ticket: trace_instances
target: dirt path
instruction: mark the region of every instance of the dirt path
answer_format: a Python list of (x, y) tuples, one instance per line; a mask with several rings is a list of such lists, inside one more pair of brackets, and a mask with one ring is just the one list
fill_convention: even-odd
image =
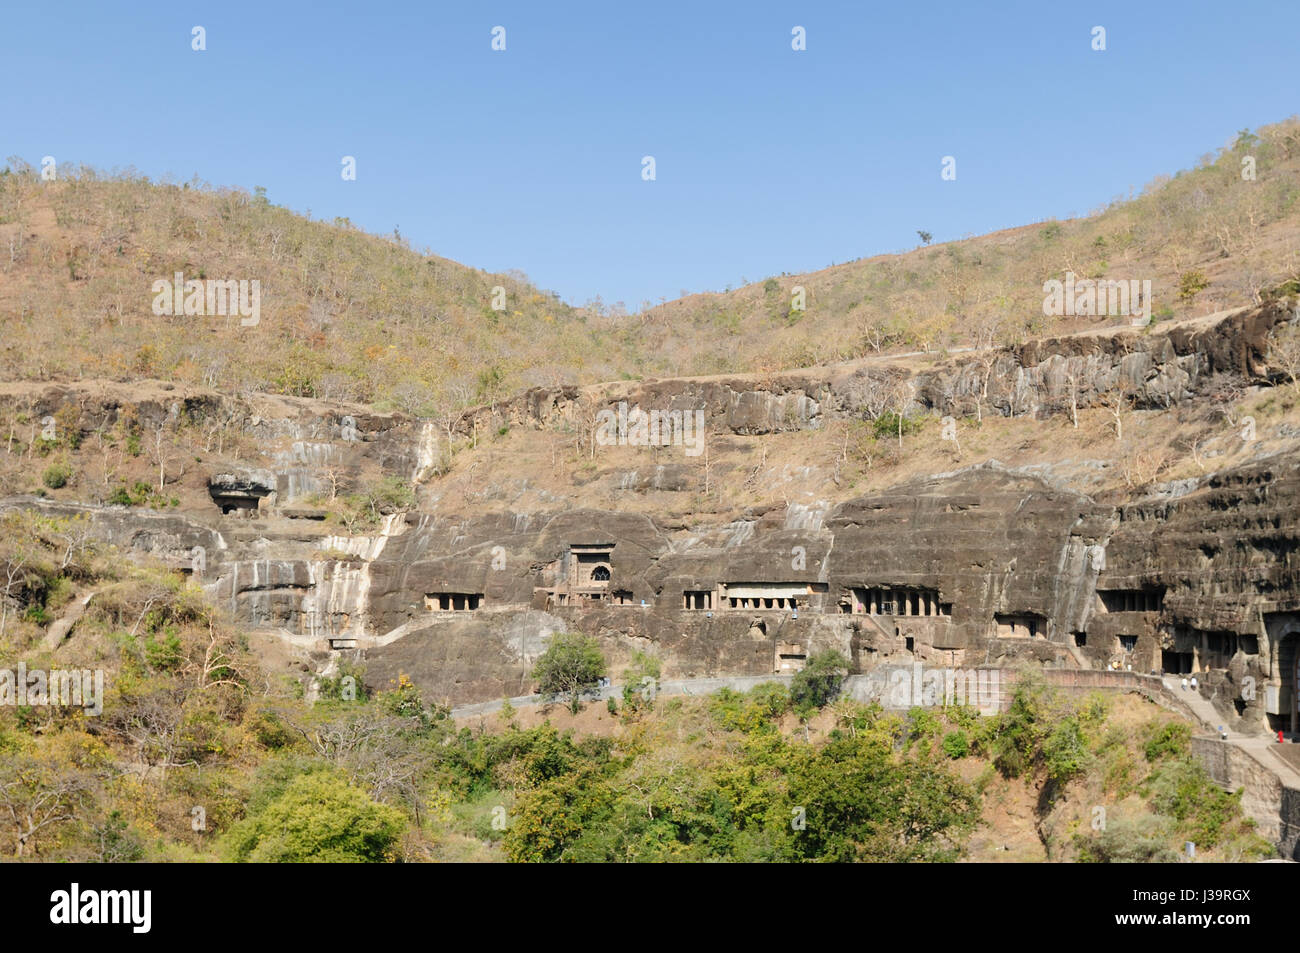
[(79, 598), (74, 599), (63, 616), (51, 623), (42, 642), (42, 649), (52, 651), (58, 648), (69, 635), (75, 625), (83, 615), (90, 602), (103, 589), (94, 589)]

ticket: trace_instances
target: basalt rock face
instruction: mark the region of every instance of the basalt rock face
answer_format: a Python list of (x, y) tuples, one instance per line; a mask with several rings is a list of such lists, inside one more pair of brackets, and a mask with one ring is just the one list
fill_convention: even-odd
[(1267, 360), (1269, 331), (1293, 315), (1281, 306), (1267, 306), (1163, 327), (1133, 328), (1036, 340), (1015, 348), (956, 360), (917, 375), (911, 383), (917, 402), (926, 408), (957, 415), (973, 412), (978, 402), (1004, 416), (1042, 416), (1069, 412), (1072, 405), (1081, 408), (1107, 405), (1118, 399), (1142, 409), (1164, 409), (1209, 391), (1220, 378), (1260, 382), (1278, 376)]
[(1296, 316), (1281, 305), (1268, 305), (1174, 323), (1122, 328), (1036, 340), (1019, 346), (964, 354), (933, 366), (917, 368), (889, 362), (862, 362), (769, 374), (624, 382), (588, 387), (535, 388), (512, 400), (468, 412), (456, 427), (467, 434), (491, 425), (490, 414), (502, 414), (516, 424), (545, 427), (627, 405), (628, 409), (705, 412), (711, 431), (751, 435), (817, 428), (828, 414), (874, 417), (897, 406), (899, 392), (910, 410), (955, 415), (993, 413), (1005, 416), (1045, 416), (1122, 400), (1139, 409), (1164, 409), (1213, 390), (1221, 379), (1258, 382), (1279, 379), (1282, 371), (1268, 365), (1268, 332)]
[[(314, 652), (354, 646), (376, 688), (405, 672), (433, 698), (466, 703), (522, 692), (531, 666), (555, 632), (578, 630), (599, 638), (616, 674), (636, 649), (659, 655), (665, 677), (766, 674), (780, 669), (782, 658), (837, 648), (862, 672), (879, 664), (916, 659), (938, 664), (969, 665), (1027, 660), (1047, 665), (1174, 670), (1190, 657), (1205, 690), (1237, 728), (1261, 728), (1288, 710), (1300, 628), (1300, 458), (1284, 456), (1214, 475), (1197, 487), (1113, 507), (1051, 486), (1034, 476), (989, 465), (938, 476), (835, 505), (780, 505), (752, 511), (728, 523), (695, 526), (639, 514), (580, 509), (457, 518), (422, 512), (389, 517), (372, 536), (335, 535), (313, 520), (186, 516), (31, 500), (9, 502), (64, 516), (87, 515), (101, 536), (126, 551), (193, 572), (211, 598), (245, 625), (270, 629)], [(610, 601), (557, 605), (550, 597), (568, 576), (573, 546), (608, 550)], [(729, 592), (802, 591), (794, 608), (758, 601), (731, 606)], [(478, 596), (475, 609), (440, 611), (435, 597), (449, 593)], [(867, 606), (869, 589), (893, 594), (891, 607)], [(687, 593), (710, 593), (710, 608), (687, 608)]]
[(583, 389), (573, 387), (533, 388), (514, 399), (468, 411), (454, 427), (463, 435), (486, 431), (501, 417), (516, 425), (552, 427), (565, 420), (592, 418), (603, 411), (628, 414), (636, 411), (672, 413), (703, 413), (712, 431), (748, 435), (788, 432), (821, 427), (823, 419), (822, 403), (830, 393), (831, 375), (817, 371), (772, 375), (761, 380), (749, 375), (724, 378), (687, 378), (606, 384)]
[(896, 488), (885, 495), (852, 500), (838, 508), (827, 524), (834, 534), (833, 587), (887, 584), (938, 590), (941, 602), (953, 604), (951, 631), (943, 648), (963, 648), (981, 644), (995, 615), (1034, 615), (1047, 620), (1047, 634), (1079, 631), (1086, 616), (1095, 571), (1089, 567), (1088, 551), (1105, 540), (1110, 528), (1110, 509), (1079, 495), (1053, 489), (1035, 478), (992, 467), (983, 467)]
[[(362, 653), (368, 675), (378, 687), (405, 672), (433, 697), (458, 703), (519, 693), (521, 680), (555, 631), (577, 630), (599, 638), (616, 673), (636, 649), (659, 655), (665, 678), (772, 673), (789, 657), (834, 647), (864, 670), (880, 662), (919, 659), (960, 665), (1022, 656), (1064, 665), (1069, 657), (1056, 634), (1081, 629), (1096, 579), (1087, 555), (1109, 532), (1111, 509), (999, 467), (978, 467), (835, 505), (775, 506), (717, 526), (686, 526), (636, 514), (591, 509), (457, 518), (415, 513), (390, 517), (374, 537), (333, 536), (306, 520), (239, 522), (213, 515), (210, 526), (183, 518), (98, 510), (104, 535), (122, 548), (142, 548), (183, 569), (198, 546), (207, 560), (197, 575), (211, 598), (245, 625), (274, 629), (305, 648), (323, 651), (342, 642)], [(547, 597), (569, 577), (574, 546), (607, 548), (610, 600), (559, 605)], [(934, 597), (871, 616), (854, 593), (870, 587)], [(1032, 616), (1043, 623), (1035, 638), (997, 638), (995, 615)], [(760, 598), (731, 607), (727, 592), (768, 591), (801, 593), (791, 606)], [(440, 611), (439, 594), (479, 596), (475, 610)], [(684, 608), (687, 593), (709, 593), (711, 608)]]
[[(1118, 507), (1118, 525), (1107, 547), (1106, 567), (1097, 584), (1103, 592), (1146, 592), (1157, 601), (1147, 611), (1108, 614), (1127, 633), (1140, 636), (1133, 653), (1142, 668), (1193, 671), (1229, 725), (1246, 729), (1268, 722), (1272, 727), (1291, 729), (1284, 712), (1290, 712), (1300, 635), (1300, 460), (1288, 454), (1213, 475), (1198, 488), (1176, 498), (1143, 500)], [(1098, 639), (1097, 651), (1110, 648), (1104, 639)], [(1111, 632), (1098, 627), (1098, 635), (1111, 636)]]
[[(1083, 628), (1097, 576), (1087, 556), (1110, 532), (1111, 510), (1084, 497), (1052, 489), (1036, 478), (985, 466), (827, 508), (779, 507), (721, 526), (673, 529), (646, 516), (582, 510), (532, 517), (516, 515), (461, 521), (415, 516), (369, 566), (369, 619), (381, 644), (363, 648), (367, 671), (382, 683), (404, 672), (438, 697), (459, 702), (517, 693), (524, 673), (553, 632), (574, 629), (600, 638), (616, 672), (638, 648), (661, 656), (665, 678), (772, 673), (785, 646), (798, 655), (834, 647), (863, 669), (889, 658), (918, 658), (955, 663), (1024, 656), (1063, 665), (1068, 654), (1054, 635)], [(552, 588), (566, 576), (566, 555), (570, 546), (609, 546), (612, 590), (626, 593), (626, 604), (551, 605), (525, 612), (537, 592)], [(935, 594), (933, 601), (883, 616), (854, 611), (853, 590), (872, 586)], [(793, 607), (724, 604), (721, 587), (799, 589), (807, 594)], [(1036, 639), (997, 637), (992, 621), (997, 614), (1031, 616), (1044, 621)], [(461, 612), (426, 609), (426, 594), (482, 593), (481, 609)], [(687, 592), (713, 593), (712, 609), (683, 608)], [(388, 642), (382, 632), (402, 633)]]
[(228, 550), (228, 545), (215, 520), (201, 521), (185, 515), (134, 509), (123, 506), (100, 506), (71, 503), (58, 503), (32, 498), (16, 498), (0, 501), (0, 511), (16, 508), (33, 509), (54, 517), (87, 520), (96, 538), (138, 558), (147, 558), (171, 567), (189, 569), (194, 564), (196, 547), (206, 559), (221, 560)]
[(432, 461), (426, 425), (399, 413), (376, 413), (365, 406), (279, 395), (257, 395), (244, 400), (200, 388), (157, 381), (124, 382), (91, 381), (74, 384), (51, 384), (38, 387), (23, 383), (0, 383), (0, 402), (12, 405), (25, 416), (41, 422), (34, 434), (49, 426), (55, 436), (74, 430), (83, 442), (114, 428), (134, 431), (145, 450), (154, 431), (186, 428), (201, 434), (210, 451), (219, 455), (239, 445), (238, 452), (258, 458), (232, 473), (211, 474), (213, 490), (225, 482), (244, 484), (242, 490), (275, 491), (282, 502), (327, 488), (323, 472), (336, 466), (344, 480), (370, 467), (409, 478)]
[[(329, 536), (317, 528), (269, 533), (258, 523), (224, 532), (183, 518), (98, 510), (95, 517), (119, 544), (185, 561), (194, 545), (208, 549), (205, 583), (213, 598), (247, 624), (275, 628), (308, 646), (325, 649), (331, 638), (354, 639), (377, 686), (404, 671), (435, 697), (459, 703), (517, 693), (529, 667), (555, 631), (578, 630), (601, 639), (616, 673), (636, 649), (660, 655), (666, 677), (772, 673), (785, 646), (799, 655), (835, 647), (862, 669), (908, 657), (954, 665), (1026, 659), (1049, 665), (1174, 670), (1191, 653), (1206, 689), (1240, 727), (1263, 726), (1267, 709), (1286, 706), (1289, 626), (1300, 629), (1300, 462), (1288, 456), (1216, 475), (1180, 497), (1158, 497), (1114, 507), (1052, 487), (1035, 477), (990, 465), (935, 477), (833, 506), (775, 506), (717, 526), (688, 526), (643, 515), (591, 509), (462, 518), (414, 513), (388, 519), (376, 536)], [(548, 605), (547, 593), (565, 578), (570, 546), (608, 546), (610, 587), (626, 604)], [(796, 609), (725, 605), (719, 585), (798, 587), (808, 592)], [(933, 593), (932, 603), (873, 614), (859, 611), (862, 589)], [(437, 611), (427, 598), (444, 592), (482, 596), (473, 611)], [(712, 609), (684, 609), (687, 592), (712, 592)], [(1106, 604), (1115, 594), (1155, 599), (1149, 604)], [(1239, 705), (1246, 678), (1255, 678), (1254, 697)], [(1034, 620), (1032, 636), (1015, 625)], [(1269, 702), (1269, 684), (1284, 694)]]

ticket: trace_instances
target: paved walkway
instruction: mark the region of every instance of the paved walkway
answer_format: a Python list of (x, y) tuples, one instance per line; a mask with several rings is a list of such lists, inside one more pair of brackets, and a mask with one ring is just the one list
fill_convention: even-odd
[[(1228, 743), (1248, 752), (1262, 765), (1277, 775), (1285, 786), (1300, 791), (1300, 772), (1276, 750), (1279, 746), (1274, 735), (1248, 734), (1226, 730)], [(1181, 677), (1165, 676), (1162, 680), (1165, 687), (1171, 694), (1189, 708), (1208, 730), (1220, 733), (1220, 727), (1224, 721), (1223, 716), (1197, 691), (1181, 688)]]
[[(1190, 687), (1185, 690), (1181, 687), (1181, 677), (1165, 675), (1162, 679), (1163, 686), (1176, 698), (1189, 708), (1203, 724), (1207, 730), (1218, 733), (1224, 721), (1223, 717), (1208, 700), (1197, 691), (1193, 691)], [(1241, 733), (1228, 731), (1228, 740), (1235, 740), (1253, 737)]]

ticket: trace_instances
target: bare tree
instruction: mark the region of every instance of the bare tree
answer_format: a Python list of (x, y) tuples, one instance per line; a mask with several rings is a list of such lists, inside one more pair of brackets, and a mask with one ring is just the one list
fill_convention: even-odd
[(65, 547), (64, 552), (60, 565), (60, 570), (66, 570), (72, 563), (76, 559), (89, 548), (93, 533), (93, 525), (88, 516), (80, 514), (64, 522), (56, 534), (63, 542)]
[(6, 560), (6, 582), (3, 599), (0, 599), (0, 638), (6, 631), (8, 612), (13, 588), (22, 576), (22, 570), (28, 559), (28, 553), (20, 549), (15, 557)]
[(901, 452), (903, 446), (903, 439), (906, 409), (911, 400), (911, 390), (907, 378), (900, 378), (892, 383), (889, 390), (889, 404), (895, 416), (896, 430), (898, 445)]
[(602, 409), (601, 402), (594, 392), (584, 391), (572, 405), (577, 419), (577, 440), (575, 446), (576, 453), (580, 458), (584, 453), (584, 447), (589, 458), (595, 458), (596, 452), (599, 415)]
[(166, 431), (162, 422), (154, 429), (153, 438), (149, 446), (149, 455), (152, 461), (158, 468), (159, 477), (158, 484), (159, 493), (164, 489), (166, 464), (168, 459), (167, 450), (165, 445)]
[(104, 440), (102, 430), (99, 434), (100, 464), (102, 484), (106, 488), (117, 479), (122, 461), (123, 454), (121, 448)]
[(341, 489), (344, 485), (347, 475), (346, 469), (340, 464), (327, 464), (323, 469), (322, 473), (329, 486), (329, 502), (335, 502)]
[(864, 339), (868, 345), (874, 349), (877, 354), (881, 352), (883, 346), (887, 339), (882, 323), (878, 320), (865, 324), (864, 323), (863, 334)]
[(204, 452), (209, 453), (214, 451), (220, 455), (224, 453), (224, 445), (230, 428), (235, 418), (235, 411), (227, 409), (223, 407), (208, 418), (203, 431), (205, 439)]
[(427, 387), (417, 382), (409, 381), (397, 385), (391, 392), (391, 398), (398, 408), (411, 417), (416, 418), (427, 416), (427, 411), (430, 401), (430, 394)]
[(209, 619), (208, 623), (209, 635), (208, 642), (201, 662), (188, 664), (185, 669), (194, 675), (196, 685), (204, 691), (222, 685), (240, 687), (247, 681), (242, 658), (236, 651), (237, 642), (231, 635), (220, 629)]
[(1221, 415), (1228, 426), (1237, 427), (1237, 406), (1245, 394), (1245, 388), (1240, 381), (1226, 376), (1216, 382), (1215, 391), (1209, 395), (1214, 409)]
[(846, 384), (844, 390), (846, 402), (851, 408), (859, 410), (870, 420), (875, 420), (888, 410), (896, 397), (897, 379), (890, 376), (887, 370), (865, 370), (853, 376)]
[(707, 439), (707, 434), (701, 434), (704, 441), (704, 459), (703, 463), (704, 473), (704, 492), (706, 499), (711, 491), (711, 479), (712, 469), (710, 455), (709, 441)]
[(1127, 447), (1118, 460), (1127, 488), (1140, 491), (1150, 486), (1169, 464), (1168, 454), (1164, 448), (1158, 447), (1148, 450), (1140, 450), (1134, 447)]
[(988, 400), (988, 393), (990, 381), (999, 356), (997, 351), (984, 351), (976, 360), (981, 372), (979, 376), (979, 382), (980, 386), (976, 396), (976, 417), (978, 423), (982, 423), (982, 407)]
[(385, 801), (398, 800), (407, 804), (415, 811), (417, 820), (425, 807), (418, 782), (424, 767), (424, 757), (419, 748), (408, 743), (405, 736), (409, 729), (409, 719), (393, 717), (378, 717), (368, 712), (358, 713), (308, 728), (296, 722), (282, 711), (281, 716), (287, 724), (300, 734), (318, 755), (338, 767), (350, 781), (366, 789), (373, 799)]
[(49, 766), (30, 758), (7, 759), (0, 775), (0, 809), (6, 816), (13, 832), (15, 858), (38, 852), (37, 837), (42, 831), (75, 819), (88, 797), (91, 778), (79, 772), (61, 774)]
[(164, 778), (169, 768), (196, 765), (196, 760), (183, 758), (186, 748), (180, 734), (183, 721), (183, 701), (186, 689), (162, 690), (136, 699), (104, 716), (107, 729), (134, 746), (137, 764), (159, 768)]
[(1123, 424), (1124, 414), (1131, 410), (1132, 404), (1132, 396), (1130, 388), (1121, 371), (1117, 376), (1115, 384), (1105, 393), (1104, 402), (1112, 417), (1116, 442), (1123, 441)]
[(1289, 379), (1292, 388), (1300, 394), (1300, 322), (1293, 320), (1274, 327), (1269, 336), (1268, 356), (1270, 361), (1277, 363)]
[(986, 311), (980, 310), (967, 322), (970, 329), (972, 344), (976, 350), (989, 350), (995, 347), (997, 337), (1002, 329), (1005, 320), (1003, 314), (997, 311)]
[(453, 445), (458, 429), (470, 400), (470, 390), (464, 383), (457, 382), (450, 385), (439, 409), (437, 417), (446, 437), (446, 444), (443, 460), (438, 472), (443, 473), (450, 469), (452, 459)]

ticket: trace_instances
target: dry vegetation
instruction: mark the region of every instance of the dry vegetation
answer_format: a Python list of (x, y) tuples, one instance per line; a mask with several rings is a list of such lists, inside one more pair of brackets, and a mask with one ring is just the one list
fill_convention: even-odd
[[(532, 286), (522, 274), (490, 275), (408, 247), (403, 239), (363, 234), (345, 220), (313, 221), (241, 190), (151, 181), (131, 171), (113, 175), (66, 167), (52, 183), (17, 158), (0, 175), (0, 319), (3, 375), (10, 379), (154, 377), (239, 393), (262, 391), (361, 401), (431, 416), (537, 384), (793, 368), (881, 352), (988, 344), (1071, 327), (1042, 315), (1042, 283), (1069, 270), (1082, 277), (1152, 280), (1156, 317), (1182, 317), (1259, 299), (1265, 291), (1299, 275), (1300, 121), (1291, 120), (1247, 134), (1191, 171), (1155, 180), (1133, 201), (1118, 201), (1088, 219), (1044, 223), (899, 255), (864, 259), (806, 276), (781, 276), (725, 294), (695, 295), (632, 315), (593, 302), (579, 310)], [(155, 317), (151, 284), (180, 270), (188, 278), (260, 280), (263, 297), (261, 324), (246, 328), (230, 317)], [(790, 309), (795, 285), (807, 288), (806, 310)], [(507, 288), (506, 309), (492, 310), (492, 287)], [(1243, 180), (1241, 159), (1254, 156), (1258, 179)]]
[[(1043, 317), (1043, 283), (1070, 271), (1080, 278), (1151, 280), (1154, 319), (1183, 318), (1260, 300), (1265, 291), (1300, 275), (1300, 121), (1293, 119), (1239, 136), (1232, 147), (1203, 158), (1195, 169), (1157, 178), (1133, 201), (1118, 200), (1087, 218), (1031, 225), (903, 254), (863, 259), (805, 275), (783, 275), (724, 294), (692, 295), (650, 310), (640, 317), (649, 350), (677, 355), (671, 372), (685, 374), (788, 368), (824, 364), (890, 350), (940, 351), (945, 348), (1014, 343), (1036, 335), (1083, 329), (1089, 321)], [(806, 288), (806, 310), (792, 310), (792, 292), (797, 285)], [(1242, 179), (1242, 158), (1254, 156), (1256, 180)], [(684, 338), (701, 344), (692, 354), (677, 347)], [(1092, 324), (1123, 323), (1115, 317)]]
[[(608, 373), (604, 365), (590, 370), (586, 362), (610, 352), (609, 342), (576, 311), (530, 285), (521, 274), (491, 275), (409, 248), (402, 240), (367, 235), (341, 219), (329, 224), (305, 218), (241, 190), (157, 183), (129, 172), (108, 177), (86, 168), (63, 171), (50, 183), (13, 158), (0, 178), (0, 324), (3, 328), (4, 376), (11, 379), (156, 378), (213, 387), (232, 394), (259, 391), (376, 403), (418, 414), (499, 396), (505, 388)], [(262, 295), (260, 324), (242, 327), (237, 317), (154, 315), (152, 283), (178, 272), (187, 279), (258, 280)], [(506, 289), (504, 311), (490, 307), (496, 286)]]

